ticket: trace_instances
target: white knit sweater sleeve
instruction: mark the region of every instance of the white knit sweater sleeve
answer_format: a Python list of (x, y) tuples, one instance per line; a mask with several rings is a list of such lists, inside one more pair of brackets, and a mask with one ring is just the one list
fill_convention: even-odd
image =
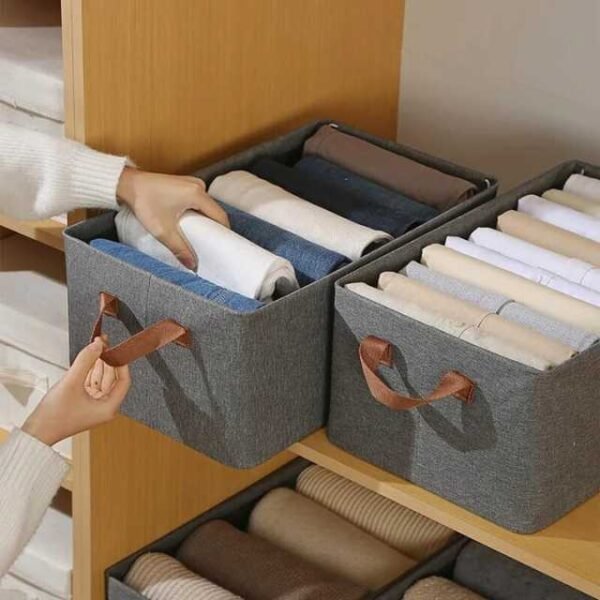
[(116, 190), (120, 176), (127, 163), (126, 157), (112, 156), (95, 151), (77, 142), (48, 135), (0, 122), (0, 212), (19, 219), (41, 219), (61, 214), (77, 208), (96, 208), (117, 209)]
[(50, 504), (69, 468), (64, 459), (48, 446), (16, 428), (0, 447), (0, 577), (6, 574), (37, 529), (46, 510)]

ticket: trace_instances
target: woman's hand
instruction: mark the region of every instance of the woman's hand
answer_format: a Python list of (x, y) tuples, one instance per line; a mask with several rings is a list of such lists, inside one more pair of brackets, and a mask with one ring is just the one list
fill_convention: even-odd
[(62, 380), (52, 387), (24, 424), (22, 430), (50, 446), (66, 438), (111, 420), (115, 417), (129, 389), (131, 381), (127, 366), (114, 368), (104, 363), (100, 358), (105, 342), (99, 337), (81, 351)]
[(180, 230), (179, 221), (185, 211), (192, 210), (199, 212), (229, 228), (229, 221), (226, 213), (206, 192), (204, 181), (193, 177), (178, 176), (145, 172), (132, 168), (126, 167), (121, 176), (117, 190), (117, 195), (121, 203), (126, 204), (146, 229), (156, 238), (171, 250), (176, 257), (189, 269), (196, 270), (197, 258)]

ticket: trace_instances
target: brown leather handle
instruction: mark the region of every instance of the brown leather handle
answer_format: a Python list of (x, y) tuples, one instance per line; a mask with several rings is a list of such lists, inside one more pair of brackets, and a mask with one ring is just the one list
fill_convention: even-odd
[[(112, 366), (124, 366), (170, 343), (175, 343), (185, 347), (190, 347), (191, 341), (189, 332), (183, 327), (171, 319), (165, 319), (148, 327), (124, 341), (111, 348), (105, 349), (101, 356), (102, 360)], [(100, 292), (99, 314), (94, 324), (91, 339), (101, 335), (103, 318), (105, 316), (118, 317), (118, 298), (105, 292)]]
[(393, 410), (407, 410), (433, 402), (453, 395), (467, 403), (472, 401), (475, 385), (469, 378), (456, 371), (449, 371), (442, 376), (437, 386), (430, 394), (423, 398), (414, 398), (400, 394), (389, 387), (381, 378), (376, 371), (381, 364), (392, 367), (392, 347), (390, 343), (380, 338), (373, 336), (368, 336), (362, 340), (359, 346), (359, 355), (365, 379), (372, 395), (377, 401)]

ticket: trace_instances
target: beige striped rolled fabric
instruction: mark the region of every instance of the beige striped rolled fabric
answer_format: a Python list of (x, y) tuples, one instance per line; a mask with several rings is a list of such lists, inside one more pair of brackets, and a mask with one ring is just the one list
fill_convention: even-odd
[(450, 580), (440, 577), (433, 576), (421, 580), (408, 589), (404, 596), (404, 600), (485, 600), (483, 597), (462, 586), (459, 585)]
[(421, 560), (431, 555), (445, 545), (454, 534), (452, 530), (359, 485), (319, 466), (313, 465), (302, 472), (297, 481), (296, 488), (298, 492), (310, 498), (413, 559)]
[(169, 555), (161, 553), (147, 553), (138, 558), (129, 571), (124, 582), (150, 600), (241, 600), (239, 596), (235, 595), (185, 568), (181, 563)]

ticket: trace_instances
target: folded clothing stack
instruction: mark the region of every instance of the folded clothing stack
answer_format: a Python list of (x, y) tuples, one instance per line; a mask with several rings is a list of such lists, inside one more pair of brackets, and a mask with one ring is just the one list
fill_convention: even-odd
[(134, 563), (125, 579), (126, 583), (149, 598), (163, 600), (192, 598), (217, 600), (241, 597), (250, 600), (359, 600), (386, 586), (445, 545), (453, 535), (452, 531), (320, 467), (310, 466), (298, 476), (295, 491), (289, 488), (274, 488), (258, 501), (251, 512), (247, 533), (222, 520), (209, 521), (197, 528), (179, 547), (176, 557), (154, 554), (143, 555)]
[[(195, 275), (210, 284), (259, 302), (248, 310), (253, 310), (326, 276), (377, 247), (422, 224), (467, 198), (476, 191), (474, 184), (447, 174), (338, 130), (333, 126), (323, 126), (304, 143), (304, 156), (293, 165), (262, 157), (250, 165), (248, 171), (238, 170), (223, 174), (213, 180), (208, 191), (228, 213), (231, 230), (197, 213), (188, 212), (181, 218), (180, 227), (199, 259)], [(182, 265), (168, 249), (149, 234), (131, 212), (125, 209), (118, 214), (115, 221), (119, 241), (174, 268), (183, 270)], [(105, 251), (118, 258), (135, 256), (114, 246), (95, 244), (96, 248)], [(139, 257), (134, 262), (147, 267), (152, 265)], [(236, 301), (225, 305), (237, 311)]]
[(550, 190), (543, 197), (528, 195), (518, 201), (517, 211), (508, 211), (498, 217), (497, 230), (485, 227), (474, 230), (468, 240), (452, 236), (446, 238), (445, 245), (435, 244), (423, 248), (420, 264), (412, 261), (399, 273), (380, 273), (377, 288), (359, 282), (348, 284), (348, 289), (407, 316), (475, 345), (538, 370), (545, 370), (559, 365), (598, 341), (600, 334), (600, 218), (596, 210), (600, 205), (600, 181), (581, 175), (573, 175), (567, 180), (564, 190)]

